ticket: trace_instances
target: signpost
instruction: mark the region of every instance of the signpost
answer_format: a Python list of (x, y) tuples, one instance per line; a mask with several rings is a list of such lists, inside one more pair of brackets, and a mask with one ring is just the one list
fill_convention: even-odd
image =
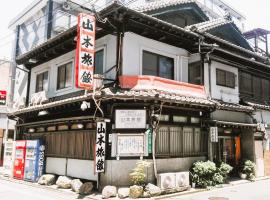
[(96, 142), (95, 149), (95, 172), (97, 173), (104, 172), (105, 162), (105, 148), (106, 130), (106, 122), (97, 122)]
[(218, 128), (216, 127), (210, 127), (210, 141), (213, 142), (218, 142)]
[(95, 16), (83, 13), (78, 14), (77, 36), (76, 59), (75, 58), (76, 78), (76, 87), (87, 90), (89, 90), (93, 88), (93, 78), (94, 68), (95, 46), (95, 41), (96, 25), (96, 21)]

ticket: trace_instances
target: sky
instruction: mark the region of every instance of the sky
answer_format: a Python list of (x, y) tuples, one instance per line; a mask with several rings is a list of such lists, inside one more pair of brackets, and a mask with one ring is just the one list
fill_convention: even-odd
[[(14, 35), (11, 30), (8, 29), (8, 25), (11, 20), (26, 7), (31, 4), (33, 0), (9, 0), (7, 1), (3, 1), (0, 8), (0, 59), (6, 58), (10, 58), (12, 54), (12, 44), (14, 40)], [(259, 27), (270, 30), (270, 0), (255, 0), (257, 1), (249, 0), (222, 0), (228, 3), (234, 8), (239, 11), (246, 16), (247, 20), (246, 22), (245, 29), (248, 30)]]

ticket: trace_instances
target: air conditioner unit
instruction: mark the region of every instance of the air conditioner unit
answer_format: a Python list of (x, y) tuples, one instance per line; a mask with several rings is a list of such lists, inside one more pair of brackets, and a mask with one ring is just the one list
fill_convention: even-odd
[(175, 174), (173, 173), (161, 173), (163, 174), (158, 174), (157, 181), (157, 186), (164, 190), (169, 189), (175, 188), (176, 184), (175, 183)]
[(53, 31), (57, 32), (58, 33), (62, 32), (68, 29), (70, 24), (70, 14), (62, 11), (61, 10), (57, 10), (55, 16), (54, 15)]
[(181, 187), (188, 186), (190, 185), (189, 180), (189, 172), (177, 172), (176, 174), (175, 172), (175, 177), (176, 187)]
[(36, 93), (32, 94), (30, 102), (30, 104), (35, 105), (41, 104), (46, 102), (47, 100), (48, 102), (47, 91), (43, 91)]

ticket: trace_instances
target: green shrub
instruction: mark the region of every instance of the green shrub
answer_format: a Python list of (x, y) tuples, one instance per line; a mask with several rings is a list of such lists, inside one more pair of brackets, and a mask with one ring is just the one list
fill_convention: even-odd
[(144, 185), (146, 180), (145, 181), (146, 177), (146, 169), (152, 164), (147, 161), (145, 161), (141, 160), (137, 162), (135, 167), (129, 175), (130, 175), (131, 182), (135, 185)]
[(218, 170), (218, 171), (223, 177), (223, 179), (224, 183), (227, 179), (230, 172), (232, 171), (233, 167), (230, 166), (230, 165), (223, 162), (222, 162), (219, 167)]
[(227, 178), (229, 173), (231, 172), (233, 168), (229, 165), (224, 163), (221, 163), (220, 167), (216, 167), (215, 163), (214, 163), (210, 161), (202, 162), (204, 161), (197, 161), (192, 165), (191, 172), (191, 181), (195, 183), (197, 186), (202, 187), (213, 186), (217, 184), (221, 184), (225, 182)]
[(255, 165), (256, 167), (255, 163), (249, 160), (245, 160), (247, 161), (244, 161), (241, 172), (242, 172), (242, 173), (247, 175), (247, 179), (251, 181), (255, 181)]

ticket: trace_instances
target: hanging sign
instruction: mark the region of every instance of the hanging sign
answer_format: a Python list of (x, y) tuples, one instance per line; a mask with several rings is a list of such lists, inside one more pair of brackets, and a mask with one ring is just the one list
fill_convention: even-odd
[(95, 51), (95, 39), (96, 21), (95, 16), (83, 13), (78, 14), (77, 36), (76, 59), (75, 58), (76, 78), (76, 87), (89, 90), (90, 89), (92, 89), (93, 85), (94, 59)]
[(95, 172), (97, 173), (104, 172), (105, 162), (105, 147), (106, 129), (106, 122), (97, 122), (96, 142), (95, 149)]
[(6, 105), (6, 98), (7, 92), (3, 90), (0, 90), (0, 105)]
[(210, 127), (210, 141), (213, 142), (218, 142), (218, 127)]

